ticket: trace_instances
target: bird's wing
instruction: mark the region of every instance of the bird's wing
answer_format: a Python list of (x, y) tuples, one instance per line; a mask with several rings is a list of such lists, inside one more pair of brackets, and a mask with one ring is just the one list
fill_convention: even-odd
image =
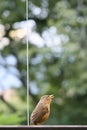
[(38, 106), (33, 112), (31, 116), (31, 121), (34, 122), (38, 122), (47, 112), (48, 114), (48, 107), (44, 106), (46, 107), (40, 106)]

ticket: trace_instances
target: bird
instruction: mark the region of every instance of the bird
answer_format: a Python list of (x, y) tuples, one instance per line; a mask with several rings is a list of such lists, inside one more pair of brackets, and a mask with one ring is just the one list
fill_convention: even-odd
[(30, 119), (30, 125), (40, 125), (44, 123), (48, 118), (50, 114), (50, 106), (51, 102), (54, 97), (53, 95), (45, 95), (41, 97), (40, 100), (31, 114)]

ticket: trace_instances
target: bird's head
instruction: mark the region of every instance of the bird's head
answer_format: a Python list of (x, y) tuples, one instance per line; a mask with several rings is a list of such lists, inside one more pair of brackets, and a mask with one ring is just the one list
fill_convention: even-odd
[(54, 97), (53, 95), (45, 95), (41, 97), (40, 101), (43, 101), (49, 103), (47, 102), (51, 103), (51, 102)]

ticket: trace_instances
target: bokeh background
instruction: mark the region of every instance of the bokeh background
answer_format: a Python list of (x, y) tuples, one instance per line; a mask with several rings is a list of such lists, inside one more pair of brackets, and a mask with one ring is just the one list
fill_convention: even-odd
[(29, 51), (30, 63), (30, 111), (31, 113), (35, 105), (37, 100), (39, 100), (40, 96), (44, 95), (45, 94), (54, 94), (55, 97), (51, 105), (51, 114), (49, 120), (44, 124), (53, 125), (86, 125), (87, 123), (87, 1), (85, 0), (30, 0), (29, 3), (29, 21), (32, 20), (33, 27), (30, 31), (29, 43), (30, 43)]
[[(28, 0), (29, 4), (28, 5), (28, 29), (29, 51), (29, 117), (30, 115), (41, 96), (45, 94), (53, 94), (55, 97), (51, 105), (51, 114), (49, 118), (44, 125), (87, 125), (87, 49), (87, 1), (85, 0)], [(25, 0), (4, 0), (0, 2), (0, 125), (26, 125), (27, 123), (27, 77), (27, 71), (26, 42), (26, 38), (27, 34), (26, 29), (26, 7)]]
[(27, 83), (26, 81), (27, 73), (26, 66), (27, 62), (26, 57), (26, 16), (26, 7), (25, 0), (0, 0), (0, 125), (23, 125), (27, 124), (27, 111), (26, 90)]

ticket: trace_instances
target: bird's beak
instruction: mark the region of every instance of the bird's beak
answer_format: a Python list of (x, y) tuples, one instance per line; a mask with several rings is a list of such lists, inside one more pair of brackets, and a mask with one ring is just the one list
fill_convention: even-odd
[(52, 95), (50, 95), (50, 98), (53, 99), (55, 97)]

